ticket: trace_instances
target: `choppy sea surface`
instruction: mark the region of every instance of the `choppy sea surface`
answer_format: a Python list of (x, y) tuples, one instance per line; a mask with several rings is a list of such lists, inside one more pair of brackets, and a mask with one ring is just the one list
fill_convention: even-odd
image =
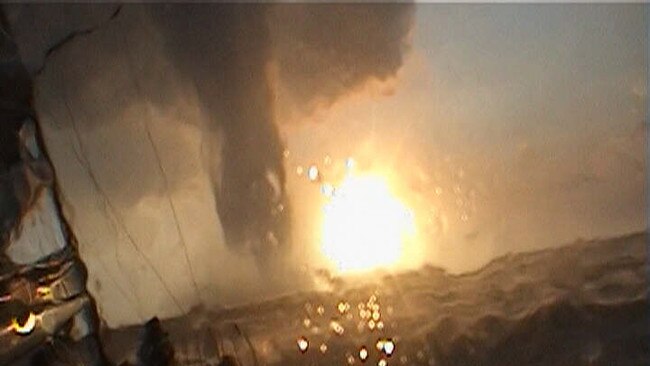
[[(163, 321), (163, 325), (175, 347), (176, 361), (181, 365), (216, 365), (223, 354), (234, 354), (242, 365), (436, 365), (444, 366), (477, 365), (519, 366), (524, 365), (557, 366), (596, 365), (650, 365), (650, 332), (648, 290), (647, 233), (639, 233), (612, 239), (586, 241), (559, 248), (505, 256), (472, 273), (452, 275), (434, 267), (426, 267), (421, 270), (373, 279), (362, 286), (340, 283), (332, 291), (299, 293), (265, 302), (217, 312), (200, 310), (181, 318)], [(115, 361), (133, 358), (141, 330), (137, 326), (109, 331), (105, 334), (106, 350)]]

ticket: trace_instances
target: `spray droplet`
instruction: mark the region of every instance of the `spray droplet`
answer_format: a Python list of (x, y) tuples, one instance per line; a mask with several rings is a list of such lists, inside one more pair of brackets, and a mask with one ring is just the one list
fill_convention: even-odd
[(364, 346), (362, 346), (359, 351), (359, 357), (362, 362), (364, 362), (367, 360), (368, 356), (368, 351), (366, 347)]
[(333, 319), (330, 323), (330, 329), (334, 332), (339, 335), (341, 335), (344, 333), (344, 329), (342, 325), (338, 322), (334, 320)]
[(370, 312), (365, 310), (366, 309), (362, 309), (359, 311), (359, 315), (362, 319), (366, 319), (367, 315), (366, 314)]
[(299, 350), (303, 353), (304, 353), (308, 350), (309, 344), (308, 340), (304, 337), (300, 337), (299, 339), (298, 337), (297, 343)]
[(266, 237), (267, 243), (274, 247), (277, 247), (279, 244), (277, 239), (275, 235), (272, 231), (268, 231)]
[(337, 304), (337, 308), (339, 312), (339, 313), (343, 314), (349, 310), (350, 306), (348, 303), (342, 301)]
[(379, 360), (377, 365), (380, 366), (387, 366), (387, 361), (385, 359), (381, 359)]
[(353, 158), (349, 157), (346, 160), (346, 167), (348, 170), (352, 170), (354, 168), (355, 164), (355, 162)]
[(375, 321), (371, 319), (371, 320), (368, 321), (368, 327), (370, 330), (374, 330), (376, 326), (376, 325)]
[(386, 356), (391, 357), (395, 350), (395, 343), (393, 342), (394, 341), (389, 339), (384, 342), (383, 351)]
[(309, 180), (313, 182), (317, 180), (319, 176), (319, 172), (318, 168), (315, 165), (311, 165), (308, 170), (307, 175), (309, 179)]
[(328, 183), (323, 183), (325, 184), (321, 185), (321, 192), (325, 197), (330, 198), (334, 196), (335, 189), (334, 189), (333, 185), (332, 185)]
[(328, 348), (326, 344), (324, 343), (322, 343), (319, 348), (319, 349), (321, 353), (326, 353)]
[(376, 349), (381, 352), (382, 351), (384, 346), (385, 340), (381, 339), (379, 339), (376, 343)]

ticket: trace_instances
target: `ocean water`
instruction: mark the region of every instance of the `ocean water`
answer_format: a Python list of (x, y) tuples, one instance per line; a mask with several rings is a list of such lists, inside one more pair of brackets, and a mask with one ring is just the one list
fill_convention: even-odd
[[(650, 365), (650, 331), (648, 297), (647, 237), (645, 232), (612, 239), (580, 242), (561, 248), (506, 256), (497, 259), (478, 271), (461, 275), (451, 275), (432, 267), (397, 275), (374, 278), (360, 286), (340, 281), (331, 291), (300, 293), (257, 304), (215, 312), (199, 310), (185, 317), (164, 321), (163, 325), (175, 347), (177, 363), (183, 365), (216, 365), (223, 354), (235, 355), (242, 365), (504, 365), (574, 366), (579, 365)], [(107, 353), (117, 359), (132, 359), (141, 330), (136, 326), (107, 332), (105, 337)]]

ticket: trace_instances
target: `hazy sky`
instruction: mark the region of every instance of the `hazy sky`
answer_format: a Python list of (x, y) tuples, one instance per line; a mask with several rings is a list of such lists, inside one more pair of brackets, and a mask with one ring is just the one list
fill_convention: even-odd
[(647, 26), (642, 5), (433, 5), (417, 5), (413, 47), (400, 74), (394, 95), (360, 96), (343, 101), (317, 119), (317, 128), (307, 124), (288, 131), (289, 146), (297, 154), (296, 165), (319, 160), (323, 154), (354, 155), (362, 144), (374, 166), (397, 160), (390, 170), (409, 186), (402, 193), (418, 206), (430, 208), (432, 227), (427, 245), (433, 262), (458, 270), (476, 267), (491, 257), (505, 252), (559, 245), (580, 238), (594, 238), (645, 228), (645, 133)]
[(480, 138), (473, 141), (478, 149), (484, 144), (520, 143), (515, 138), (527, 139), (529, 143), (574, 143), (628, 130), (645, 117), (639, 101), (645, 92), (645, 64), (647, 51), (644, 13), (641, 6), (573, 5), (544, 5), (418, 6), (416, 45), (425, 56), (435, 84), (430, 86), (448, 95), (437, 109), (448, 109), (449, 117)]

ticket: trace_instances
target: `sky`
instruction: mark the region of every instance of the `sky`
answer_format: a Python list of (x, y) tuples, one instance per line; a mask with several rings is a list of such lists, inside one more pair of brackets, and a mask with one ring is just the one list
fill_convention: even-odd
[(376, 156), (367, 158), (375, 165), (398, 160), (390, 170), (409, 186), (402, 194), (419, 207), (429, 207), (431, 224), (422, 224), (428, 232), (427, 257), (434, 263), (458, 272), (474, 268), (503, 253), (556, 246), (583, 239), (616, 235), (645, 228), (645, 138), (647, 37), (645, 16), (641, 6), (573, 5), (417, 5), (412, 48), (405, 61), (392, 95), (368, 95), (342, 101), (314, 122), (318, 127), (306, 124), (287, 132), (289, 148), (298, 156), (294, 164), (308, 164), (326, 154), (354, 156), (363, 144)]
[[(427, 263), (455, 272), (472, 271), (499, 255), (562, 245), (577, 240), (613, 236), (646, 228), (646, 183), (647, 23), (643, 5), (460, 5), (422, 4), (372, 9), (334, 5), (263, 6), (235, 9), (213, 4), (213, 8), (127, 5), (114, 17), (115, 5), (16, 5), (9, 6), (9, 17), (23, 59), (35, 75), (35, 101), (47, 148), (57, 173), (63, 207), (78, 240), (80, 253), (89, 269), (89, 286), (107, 323), (112, 326), (181, 314), (196, 305), (233, 305), (312, 286), (313, 273), (327, 264), (318, 244), (323, 198), (319, 187), (295, 172), (316, 163), (326, 179), (336, 180), (348, 156), (354, 158), (358, 172), (378, 172), (389, 182), (394, 194), (415, 214), (418, 242), (402, 269), (414, 269)], [(95, 28), (46, 57), (48, 47), (73, 30)]]

